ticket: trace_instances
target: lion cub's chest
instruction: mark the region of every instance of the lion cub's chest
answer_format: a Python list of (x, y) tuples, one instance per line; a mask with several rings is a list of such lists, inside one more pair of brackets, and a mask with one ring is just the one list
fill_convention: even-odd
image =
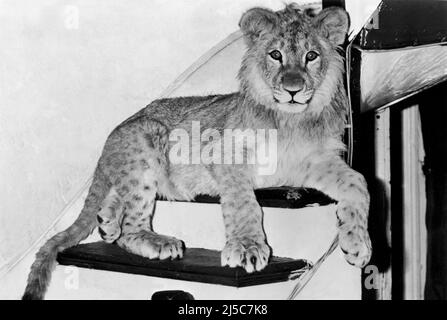
[(300, 165), (306, 157), (315, 152), (318, 152), (318, 146), (310, 142), (300, 139), (284, 138), (278, 137), (276, 145), (276, 148), (264, 148), (269, 152), (265, 158), (268, 158), (268, 167), (262, 163), (257, 163), (257, 169), (255, 172), (255, 182), (256, 188), (277, 186), (292, 185), (294, 180), (293, 176), (299, 169)]

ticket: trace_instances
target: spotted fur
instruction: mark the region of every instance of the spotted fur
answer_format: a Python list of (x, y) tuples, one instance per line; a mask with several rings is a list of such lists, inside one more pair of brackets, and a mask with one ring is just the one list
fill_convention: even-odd
[[(157, 100), (118, 126), (108, 137), (94, 176), (93, 183), (81, 214), (71, 227), (52, 238), (41, 248), (31, 269), (24, 299), (43, 299), (57, 252), (76, 244), (88, 236), (97, 225), (105, 241), (115, 243), (130, 252), (152, 259), (182, 258), (184, 243), (172, 237), (158, 234), (151, 228), (156, 193), (170, 200), (178, 199), (189, 200), (198, 194), (220, 195), (227, 242), (222, 251), (222, 265), (233, 267), (241, 266), (248, 272), (262, 270), (267, 264), (271, 254), (262, 225), (262, 211), (252, 191), (257, 188), (287, 185), (309, 187), (319, 189), (338, 201), (337, 215), (340, 245), (349, 263), (361, 267), (369, 261), (371, 249), (367, 228), (369, 197), (365, 180), (362, 175), (348, 167), (339, 154), (345, 148), (341, 140), (347, 112), (347, 99), (343, 84), (343, 61), (337, 50), (345, 39), (349, 24), (348, 14), (341, 9), (329, 8), (316, 15), (289, 4), (283, 11), (275, 12), (260, 8), (251, 9), (242, 16), (240, 26), (248, 47), (239, 72), (240, 91), (232, 94), (197, 97), (186, 97)], [(259, 176), (256, 165), (240, 164), (183, 165), (169, 163), (168, 154), (172, 145), (168, 138), (170, 131), (181, 128), (191, 133), (192, 121), (200, 121), (202, 129), (213, 128), (221, 132), (225, 129), (276, 129), (278, 137), (278, 163), (276, 173)]]

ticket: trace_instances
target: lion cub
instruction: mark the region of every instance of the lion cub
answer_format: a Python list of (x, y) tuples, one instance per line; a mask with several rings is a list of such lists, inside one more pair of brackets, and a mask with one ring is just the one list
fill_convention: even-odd
[[(347, 98), (343, 83), (343, 60), (336, 49), (344, 42), (349, 26), (349, 17), (343, 9), (329, 7), (316, 15), (293, 4), (278, 12), (257, 8), (247, 11), (240, 20), (240, 25), (247, 47), (239, 72), (240, 92), (226, 95), (164, 99), (155, 101), (117, 127), (108, 138), (97, 166), (84, 208), (72, 226), (52, 238), (41, 248), (31, 269), (24, 298), (43, 298), (57, 253), (84, 240), (97, 226), (103, 239), (112, 242), (132, 253), (151, 259), (183, 258), (184, 243), (176, 238), (156, 233), (151, 227), (156, 194), (172, 200), (178, 199), (189, 200), (198, 194), (220, 195), (227, 240), (221, 255), (222, 266), (242, 267), (248, 272), (260, 271), (267, 265), (271, 254), (262, 225), (262, 210), (255, 198), (254, 189), (263, 187), (286, 186), (300, 186), (318, 189), (338, 201), (337, 214), (340, 246), (350, 264), (362, 267), (370, 260), (371, 246), (367, 230), (369, 195), (364, 177), (349, 167), (340, 156), (344, 146), (341, 140), (347, 113)], [(268, 131), (276, 138), (266, 143), (275, 147), (275, 170), (267, 174), (260, 174), (258, 162), (244, 162), (174, 163), (171, 157), (174, 146), (171, 135), (176, 129), (193, 135), (195, 121), (200, 123), (200, 133), (213, 129), (212, 139), (187, 146), (188, 148), (207, 147), (209, 151), (222, 142), (220, 134), (230, 130)], [(255, 151), (256, 146), (248, 143), (243, 149), (244, 160)], [(218, 151), (213, 155), (218, 159), (229, 154)]]

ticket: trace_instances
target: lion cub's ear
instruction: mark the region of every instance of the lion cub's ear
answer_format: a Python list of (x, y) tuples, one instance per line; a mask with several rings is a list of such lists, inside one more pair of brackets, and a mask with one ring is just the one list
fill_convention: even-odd
[(239, 25), (244, 35), (248, 45), (253, 44), (262, 32), (268, 32), (274, 28), (277, 22), (278, 17), (277, 17), (276, 13), (270, 10), (262, 8), (253, 8), (244, 13), (240, 20)]
[(349, 28), (350, 22), (348, 13), (344, 10), (340, 8), (336, 7), (330, 7), (321, 11), (314, 19), (314, 23), (315, 27), (319, 30), (322, 35), (329, 40), (332, 44), (336, 45), (340, 45), (344, 43)]

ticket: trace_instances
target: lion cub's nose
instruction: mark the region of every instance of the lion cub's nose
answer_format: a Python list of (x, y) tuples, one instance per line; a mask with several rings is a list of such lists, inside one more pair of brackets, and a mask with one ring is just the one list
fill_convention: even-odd
[(302, 90), (304, 86), (304, 79), (297, 73), (293, 72), (289, 72), (284, 74), (282, 81), (284, 90), (286, 90), (292, 97), (293, 98), (295, 94)]
[(290, 94), (292, 98), (296, 95), (296, 93), (300, 92), (298, 91), (291, 91), (286, 89), (286, 91)]

